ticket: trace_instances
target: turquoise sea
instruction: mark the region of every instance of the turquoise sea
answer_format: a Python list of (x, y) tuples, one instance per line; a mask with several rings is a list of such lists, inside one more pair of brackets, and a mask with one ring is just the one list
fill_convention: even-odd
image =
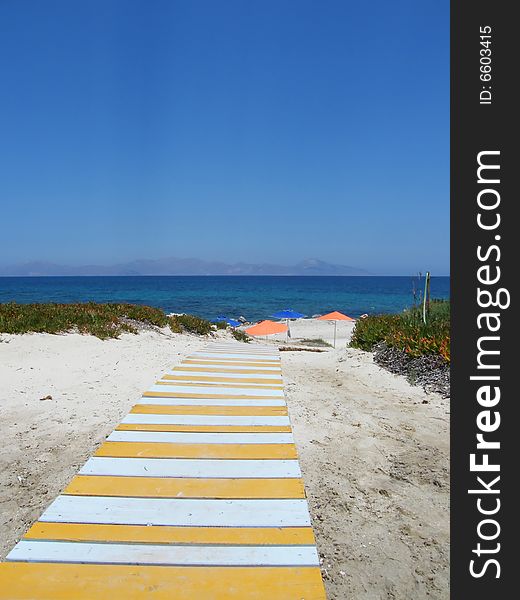
[[(184, 312), (211, 319), (221, 314), (231, 317), (243, 316), (250, 321), (266, 318), (278, 310), (290, 308), (310, 316), (338, 310), (356, 318), (365, 312), (370, 314), (399, 312), (413, 304), (413, 289), (421, 289), (425, 282), (413, 277), (261, 276), (144, 276), (107, 277), (0, 277), (0, 303), (15, 301), (19, 303), (48, 302), (70, 303), (91, 301), (100, 302), (124, 302), (150, 305), (161, 308), (167, 312)], [(433, 277), (431, 281), (431, 297), (436, 298), (449, 298), (450, 277)]]

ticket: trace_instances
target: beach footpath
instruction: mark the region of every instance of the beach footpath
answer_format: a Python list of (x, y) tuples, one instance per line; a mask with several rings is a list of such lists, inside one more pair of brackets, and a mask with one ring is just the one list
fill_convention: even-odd
[[(449, 523), (444, 519), (449, 507), (449, 400), (434, 392), (428, 392), (376, 364), (372, 353), (348, 347), (353, 324), (338, 322), (336, 348), (332, 348), (334, 325), (315, 319), (301, 319), (291, 323), (291, 337), (284, 334), (243, 344), (249, 353), (263, 346), (281, 358), (284, 390), (318, 551), (319, 561), (328, 600), (398, 598), (421, 600), (444, 600), (449, 592)], [(222, 377), (218, 370), (178, 369), (189, 356), (202, 351), (208, 343), (235, 343), (228, 330), (214, 331), (211, 336), (174, 331), (166, 327), (121, 334), (117, 339), (99, 339), (93, 335), (34, 333), (0, 335), (0, 490), (0, 560), (4, 558), (103, 445), (107, 437), (120, 426), (142, 393), (169, 371), (176, 371), (176, 381), (188, 383), (195, 372), (201, 384), (204, 377)], [(257, 432), (288, 436), (289, 431)], [(262, 385), (258, 382), (242, 382), (247, 386)], [(234, 432), (199, 432), (222, 435)], [(174, 568), (154, 565), (155, 569)]]
[(61, 494), (50, 504), (0, 564), (0, 598), (158, 598), (266, 598), (319, 600), (325, 598), (318, 556), (284, 394), (279, 352), (275, 348), (219, 341), (189, 355), (151, 386), (74, 477)]

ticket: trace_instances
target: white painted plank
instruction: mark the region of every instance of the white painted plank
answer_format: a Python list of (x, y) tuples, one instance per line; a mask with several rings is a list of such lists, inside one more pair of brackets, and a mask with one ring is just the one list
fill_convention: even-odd
[(237, 395), (255, 396), (260, 395), (264, 396), (283, 397), (283, 390), (258, 389), (250, 388), (228, 387), (215, 387), (210, 390), (207, 386), (194, 386), (172, 385), (153, 385), (146, 391), (151, 392), (169, 392), (181, 394), (219, 394), (232, 396)]
[(173, 374), (184, 367), (189, 368), (201, 368), (205, 367), (213, 369), (218, 369), (219, 372), (227, 374), (227, 371), (232, 370), (245, 370), (243, 371), (253, 370), (257, 371), (260, 370), (268, 374), (275, 373), (281, 376), (282, 372), (281, 368), (277, 366), (267, 366), (235, 365), (231, 364), (227, 365), (216, 365), (211, 361), (197, 360), (186, 364), (185, 362), (178, 366), (173, 370), (168, 372), (168, 374)]
[(294, 439), (292, 433), (271, 433), (267, 432), (253, 433), (217, 433), (195, 432), (156, 432), (134, 431), (114, 431), (107, 437), (107, 441), (137, 442), (156, 442), (190, 444), (294, 444)]
[(79, 471), (79, 475), (162, 477), (213, 478), (301, 478), (301, 473), (298, 460), (256, 459), (180, 459), (158, 458), (131, 458), (91, 457)]
[(217, 359), (222, 358), (228, 359), (245, 360), (253, 362), (258, 361), (276, 362), (280, 360), (280, 355), (254, 354), (228, 353), (226, 352), (218, 353), (220, 352), (197, 352), (190, 355), (196, 358), (203, 358), (201, 357)]
[(6, 558), (11, 561), (85, 563), (203, 566), (318, 566), (319, 561), (315, 546), (224, 546), (170, 545), (74, 542), (62, 541), (37, 541), (21, 540)]
[(262, 380), (266, 379), (273, 382), (268, 384), (273, 385), (283, 384), (283, 380), (281, 374), (257, 373), (228, 373), (222, 372), (200, 371), (191, 371), (175, 370), (167, 375), (173, 375), (179, 377), (201, 377), (214, 378), (218, 379), (223, 378), (231, 379), (240, 381), (242, 379), (251, 379)]
[(215, 415), (177, 415), (129, 413), (121, 422), (127, 424), (160, 424), (183, 425), (216, 425), (231, 426), (235, 425), (242, 426), (290, 426), (289, 416), (257, 416)]
[(265, 356), (263, 355), (274, 356), (279, 356), (278, 352), (274, 351), (273, 352), (273, 348), (264, 350), (260, 350), (255, 348), (247, 347), (243, 348), (237, 347), (233, 347), (219, 346), (213, 347), (214, 346), (206, 348), (202, 351), (207, 352), (218, 353), (245, 354), (259, 356)]
[(160, 385), (180, 385), (184, 386), (189, 385), (203, 386), (210, 393), (216, 393), (212, 390), (218, 389), (222, 386), (230, 387), (234, 389), (240, 389), (259, 390), (277, 388), (282, 388), (283, 384), (283, 381), (269, 382), (253, 382), (255, 383), (244, 382), (240, 380), (232, 381), (222, 381), (217, 378), (211, 379), (207, 379), (202, 381), (195, 376), (191, 377), (188, 377), (181, 380), (176, 380), (162, 377), (157, 383), (161, 382)]
[(208, 344), (205, 348), (207, 350), (212, 350), (213, 348), (222, 347), (243, 350), (249, 351), (251, 352), (264, 351), (273, 352), (278, 350), (276, 346), (260, 343), (247, 343), (239, 341), (225, 340), (217, 340)]
[(109, 524), (193, 526), (233, 527), (285, 527), (310, 526), (310, 521), (306, 499), (270, 499), (254, 500), (135, 498), (88, 496), (73, 496), (61, 495), (47, 509), (39, 519), (44, 522), (94, 523)]
[(178, 398), (156, 397), (143, 397), (139, 399), (139, 404), (156, 405), (181, 406), (270, 406), (286, 406), (286, 402), (283, 398), (263, 399), (239, 399), (191, 398)]

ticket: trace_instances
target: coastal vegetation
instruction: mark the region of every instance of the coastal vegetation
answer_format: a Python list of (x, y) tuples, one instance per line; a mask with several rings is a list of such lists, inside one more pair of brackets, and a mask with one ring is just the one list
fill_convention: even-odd
[(395, 315), (381, 315), (371, 316), (357, 320), (350, 346), (369, 351), (373, 350), (376, 345), (382, 342), (387, 346), (402, 351), (411, 358), (427, 355), (439, 355), (445, 362), (450, 363), (450, 305), (448, 301), (440, 300), (431, 300), (428, 316), (425, 322), (419, 308), (415, 307)]
[[(208, 335), (213, 329), (211, 322), (198, 316), (184, 314), (180, 315), (177, 315), (170, 317), (170, 326), (174, 332), (178, 332), (178, 330), (199, 335)], [(171, 327), (173, 323), (175, 327)]]
[(231, 334), (237, 341), (242, 342), (249, 343), (252, 339), (246, 334), (243, 331), (235, 329), (231, 329)]
[(212, 325), (209, 321), (193, 315), (180, 315), (168, 316), (160, 309), (148, 306), (117, 303), (81, 303), (69, 304), (47, 303), (21, 304), (14, 303), (0, 304), (0, 333), (22, 334), (32, 332), (39, 333), (43, 332), (56, 334), (74, 331), (95, 336), (101, 339), (116, 338), (123, 332), (136, 333), (144, 327), (168, 327), (175, 333), (187, 332), (205, 336), (212, 331)]
[(350, 345), (355, 348), (374, 352), (374, 361), (394, 373), (405, 375), (412, 384), (421, 385), (427, 390), (436, 391), (445, 396), (449, 396), (450, 390), (450, 303), (444, 300), (432, 300), (429, 304), (427, 312), (416, 306), (400, 314), (369, 316), (356, 322)]

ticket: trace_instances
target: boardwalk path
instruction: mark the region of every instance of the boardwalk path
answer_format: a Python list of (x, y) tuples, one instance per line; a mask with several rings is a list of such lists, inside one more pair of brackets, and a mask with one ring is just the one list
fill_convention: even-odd
[(226, 599), (323, 600), (325, 596), (305, 494), (284, 396), (279, 353), (274, 348), (256, 345), (213, 343), (203, 351), (193, 354), (151, 387), (68, 485), (0, 565), (0, 599), (77, 600), (125, 599), (214, 600)]

